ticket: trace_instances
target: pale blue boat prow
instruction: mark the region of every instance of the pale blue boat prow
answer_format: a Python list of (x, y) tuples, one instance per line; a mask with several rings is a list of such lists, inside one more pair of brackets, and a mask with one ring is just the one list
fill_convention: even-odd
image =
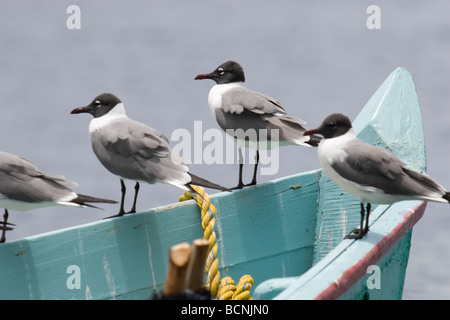
[[(211, 202), (217, 208), (215, 232), (218, 244), (221, 277), (230, 276), (237, 281), (243, 274), (250, 274), (255, 281), (251, 294), (255, 299), (401, 299), (413, 225), (420, 219), (424, 212), (426, 204), (420, 201), (403, 201), (390, 206), (380, 205), (371, 213), (370, 232), (362, 240), (343, 240), (344, 236), (359, 224), (360, 208), (358, 200), (345, 192), (328, 179), (321, 168), (268, 182), (231, 193), (226, 192), (212, 195)], [(203, 236), (199, 211), (195, 202), (190, 200), (114, 219), (100, 221), (5, 243), (0, 246), (0, 299), (145, 299), (163, 287), (168, 267), (168, 252), (170, 247), (181, 242), (190, 242)], [(361, 138), (371, 143), (389, 148), (401, 158), (408, 167), (424, 172), (426, 168), (425, 148), (420, 108), (412, 77), (406, 69), (398, 68), (389, 76), (372, 97), (354, 122), (354, 128)], [(335, 111), (346, 113), (344, 108)]]
[[(391, 206), (381, 205), (371, 214), (369, 233), (361, 241), (348, 240), (342, 241), (343, 237), (359, 223), (359, 202), (327, 178), (325, 173), (321, 171), (319, 182), (319, 189), (315, 248), (313, 266), (300, 277), (288, 280), (271, 279), (258, 286), (255, 291), (255, 298), (268, 299), (401, 299), (410, 245), (412, 226), (422, 217), (427, 202), (417, 201), (402, 201)], [(353, 123), (354, 130), (360, 138), (372, 144), (390, 149), (410, 168), (422, 172), (426, 172), (426, 159), (423, 128), (419, 103), (411, 73), (403, 68), (398, 68), (389, 76), (371, 98)], [(379, 278), (375, 278), (378, 271), (381, 273)]]

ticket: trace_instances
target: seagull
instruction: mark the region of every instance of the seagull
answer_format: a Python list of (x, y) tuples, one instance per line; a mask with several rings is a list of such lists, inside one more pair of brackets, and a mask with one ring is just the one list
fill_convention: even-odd
[[(325, 138), (321, 140), (318, 149), (318, 157), (321, 165), (328, 177), (345, 190), (360, 200), (361, 214), (360, 228), (352, 231), (346, 238), (351, 239), (360, 239), (369, 231), (368, 224), (371, 204), (391, 204), (398, 201), (407, 200), (421, 200), (445, 203), (450, 203), (450, 193), (442, 186), (425, 174), (411, 170), (405, 167), (401, 160), (388, 150), (383, 148), (371, 145), (357, 138), (348, 117), (338, 112), (327, 117), (317, 129), (305, 131), (304, 135), (320, 134)], [(364, 203), (367, 203), (366, 209), (367, 213), (365, 215)], [(363, 226), (365, 216), (365, 228)]]
[[(291, 145), (317, 146), (320, 140), (317, 136), (306, 137), (302, 135), (306, 130), (303, 126), (307, 123), (300, 119), (287, 115), (285, 110), (278, 101), (261, 93), (247, 89), (244, 85), (245, 79), (243, 68), (237, 62), (230, 60), (217, 67), (213, 72), (197, 75), (194, 80), (211, 79), (217, 83), (209, 91), (208, 103), (213, 116), (221, 128), (233, 138), (238, 145), (240, 158), (239, 165), (239, 181), (236, 190), (256, 183), (257, 170), (259, 159), (259, 150), (274, 148), (269, 142), (273, 139), (271, 134), (277, 132), (279, 137), (275, 137), (278, 146)], [(252, 182), (244, 186), (242, 179), (243, 161), (241, 148), (245, 146), (256, 150), (256, 162)], [(256, 133), (253, 137), (245, 136), (241, 132), (248, 132), (249, 129)]]
[[(122, 216), (126, 213), (136, 213), (136, 203), (141, 181), (151, 184), (159, 182), (170, 184), (187, 191), (196, 192), (190, 185), (192, 184), (224, 191), (231, 191), (226, 188), (215, 184), (188, 172), (187, 161), (177, 154), (172, 152), (167, 137), (157, 130), (137, 121), (127, 117), (123, 103), (118, 97), (110, 93), (103, 93), (98, 96), (87, 106), (73, 109), (70, 114), (89, 113), (94, 116), (89, 125), (89, 129), (93, 151), (104, 167), (120, 179), (122, 196), (119, 214), (111, 217)], [(124, 201), (126, 190), (124, 179), (135, 181), (135, 193), (132, 207), (129, 212), (124, 211)]]
[(5, 231), (12, 230), (6, 225), (14, 225), (7, 222), (9, 214), (8, 210), (23, 211), (39, 208), (58, 205), (81, 207), (94, 207), (86, 202), (99, 203), (118, 203), (115, 201), (93, 197), (75, 193), (69, 188), (77, 186), (76, 183), (66, 180), (63, 176), (57, 175), (50, 175), (42, 173), (37, 167), (25, 158), (6, 152), (0, 152), (0, 207), (4, 209), (4, 216), (2, 236), (0, 242), (6, 242)]

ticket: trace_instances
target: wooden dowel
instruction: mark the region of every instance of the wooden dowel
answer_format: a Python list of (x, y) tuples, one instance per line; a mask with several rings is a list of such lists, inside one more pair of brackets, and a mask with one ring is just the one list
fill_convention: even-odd
[(172, 246), (169, 251), (169, 268), (167, 273), (165, 285), (163, 291), (164, 294), (180, 294), (184, 293), (185, 281), (186, 273), (188, 264), (190, 259), (191, 249), (190, 245), (185, 242)]
[(208, 252), (209, 242), (204, 239), (197, 239), (193, 241), (193, 247), (190, 260), (187, 269), (186, 277), (185, 288), (190, 290), (195, 291), (202, 289), (203, 285), (203, 277), (206, 259)]

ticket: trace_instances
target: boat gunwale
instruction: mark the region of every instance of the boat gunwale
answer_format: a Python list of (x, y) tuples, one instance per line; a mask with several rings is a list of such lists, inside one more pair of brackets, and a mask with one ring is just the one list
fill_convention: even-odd
[[(389, 252), (399, 240), (409, 232), (412, 228), (422, 217), (428, 202), (422, 201), (419, 205), (405, 213), (399, 212), (400, 215), (404, 215), (404, 220), (400, 223), (396, 225), (394, 229), (380, 240), (365, 254), (365, 256), (352, 266), (346, 269), (339, 278), (335, 279), (332, 284), (331, 284), (313, 299), (320, 300), (337, 299), (357, 282), (361, 277), (367, 273), (367, 268), (372, 265), (375, 265), (378, 260)], [(358, 240), (353, 240), (349, 247), (354, 244)]]

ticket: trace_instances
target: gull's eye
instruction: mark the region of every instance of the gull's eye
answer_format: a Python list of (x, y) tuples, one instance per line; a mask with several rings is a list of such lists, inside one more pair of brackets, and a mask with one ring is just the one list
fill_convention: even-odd
[(101, 104), (102, 103), (98, 100), (97, 99), (94, 103), (96, 106), (100, 106)]
[(219, 75), (223, 75), (225, 73), (223, 68), (218, 68), (217, 70), (219, 74)]

